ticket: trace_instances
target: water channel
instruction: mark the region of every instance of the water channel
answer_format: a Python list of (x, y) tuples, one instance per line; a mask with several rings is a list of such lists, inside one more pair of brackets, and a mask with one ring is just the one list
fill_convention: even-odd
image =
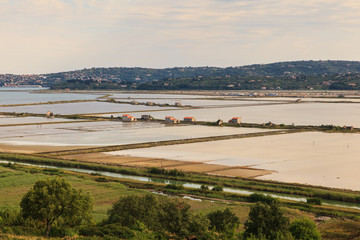
[[(125, 179), (135, 180), (143, 182), (151, 182), (167, 184), (179, 184), (185, 187), (199, 189), (201, 186), (201, 184), (191, 183), (183, 181), (179, 181), (169, 180), (158, 178), (139, 176), (108, 172), (106, 171), (100, 171), (84, 169), (72, 168), (61, 167), (46, 165), (31, 164), (19, 162), (8, 161), (0, 160), (0, 164), (2, 163), (9, 164), (7, 163), (15, 164), (45, 168), (52, 168), (81, 173), (94, 174), (111, 177)], [(294, 201), (299, 202), (306, 202), (306, 198), (298, 196), (274, 193), (263, 192), (243, 189), (237, 188), (224, 188), (223, 191), (225, 192), (241, 194), (245, 195), (249, 195), (255, 193), (260, 193), (265, 195), (269, 195), (275, 198)], [(334, 206), (338, 207), (355, 209), (360, 210), (360, 204), (342, 202), (323, 200), (323, 205)], [(213, 186), (209, 186), (210, 190)]]

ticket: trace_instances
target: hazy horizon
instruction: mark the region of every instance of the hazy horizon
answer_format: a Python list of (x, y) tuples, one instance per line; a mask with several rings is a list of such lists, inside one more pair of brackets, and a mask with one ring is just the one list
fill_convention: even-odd
[(359, 60), (360, 52), (358, 45), (360, 38), (360, 2), (353, 0), (336, 1), (332, 0), (307, 0), (300, 2), (281, 0), (260, 0), (255, 2), (248, 0), (201, 0), (197, 1), (141, 0), (17, 0), (0, 0), (0, 9), (1, 43), (0, 73), (21, 74), (37, 74), (61, 72), (94, 67), (136, 67), (159, 68), (194, 66), (208, 66), (223, 67), (270, 63), (288, 61), (342, 59), (353, 61)]

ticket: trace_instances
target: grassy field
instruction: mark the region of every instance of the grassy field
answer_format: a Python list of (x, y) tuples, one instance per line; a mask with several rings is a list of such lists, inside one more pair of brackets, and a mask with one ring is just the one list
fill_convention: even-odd
[[(102, 183), (94, 181), (94, 178), (86, 177), (81, 174), (59, 173), (63, 177), (78, 189), (82, 189), (86, 192), (90, 192), (94, 198), (94, 204), (93, 215), (96, 222), (100, 221), (106, 217), (106, 212), (121, 196), (125, 196), (131, 194), (144, 194), (145, 191), (138, 189), (133, 189), (127, 188), (123, 185), (115, 182), (108, 182)], [(49, 175), (40, 171), (36, 173), (33, 170), (33, 173), (17, 170), (2, 166), (0, 166), (0, 197), (0, 211), (7, 209), (19, 210), (19, 204), (23, 196), (34, 184), (37, 180), (57, 176), (55, 175)]]
[[(109, 177), (109, 182), (97, 182), (99, 176), (68, 172), (60, 170), (52, 170), (29, 167), (0, 165), (0, 211), (8, 209), (19, 210), (19, 204), (23, 196), (33, 185), (37, 180), (52, 177), (61, 176), (71, 183), (75, 187), (91, 193), (94, 198), (94, 206), (93, 213), (94, 219), (97, 223), (106, 218), (108, 209), (122, 196), (126, 196), (132, 194), (145, 194), (150, 191), (137, 188), (130, 188), (123, 184), (117, 181), (112, 181)], [(331, 220), (320, 222), (318, 227), (324, 239), (360, 239), (360, 222), (342, 218), (332, 218)], [(248, 216), (251, 204), (252, 203), (230, 201), (226, 202), (205, 200), (201, 201), (183, 200), (190, 204), (193, 211), (199, 213), (206, 214), (213, 211), (221, 209), (230, 208), (240, 219), (241, 224), (239, 230), (243, 230), (243, 225)], [(285, 207), (284, 208), (286, 214), (291, 220), (302, 217), (306, 217), (315, 220), (316, 218), (315, 214), (291, 208)], [(9, 236), (0, 236), (5, 239)], [(137, 186), (135, 181), (134, 186)]]
[(280, 193), (292, 195), (296, 195), (306, 197), (318, 197), (323, 199), (355, 203), (360, 203), (360, 192), (348, 190), (323, 187), (319, 187), (308, 185), (285, 183), (251, 179), (237, 178), (214, 176), (193, 172), (175, 176), (152, 173), (146, 168), (135, 168), (124, 166), (119, 166), (81, 162), (74, 160), (67, 160), (47, 157), (43, 156), (9, 153), (0, 153), (0, 159), (23, 162), (28, 163), (43, 164), (61, 167), (80, 168), (84, 169), (104, 171), (124, 174), (160, 178), (190, 182), (209, 185), (216, 185), (220, 182), (225, 187), (241, 188), (245, 189), (275, 193)]

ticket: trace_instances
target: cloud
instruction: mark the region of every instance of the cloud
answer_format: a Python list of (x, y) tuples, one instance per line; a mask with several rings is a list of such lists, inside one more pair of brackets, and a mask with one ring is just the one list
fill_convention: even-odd
[[(138, 0), (0, 0), (0, 22), (2, 43), (0, 50), (4, 54), (0, 63), (0, 72), (43, 72), (69, 70), (83, 67), (102, 66), (137, 66), (162, 67), (196, 65), (211, 65), (224, 66), (297, 59), (356, 59), (360, 50), (351, 49), (360, 39), (360, 34), (357, 30), (360, 24), (360, 2), (353, 0), (336, 1), (332, 0), (306, 0), (300, 1), (276, 0)], [(18, 64), (20, 58), (26, 63)], [(38, 56), (35, 60), (34, 53)]]

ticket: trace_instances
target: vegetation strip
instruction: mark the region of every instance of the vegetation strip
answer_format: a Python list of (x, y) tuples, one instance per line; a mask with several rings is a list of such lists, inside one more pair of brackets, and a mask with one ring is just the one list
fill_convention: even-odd
[(174, 170), (168, 171), (164, 169), (153, 168), (149, 169), (143, 168), (137, 168), (100, 164), (86, 163), (78, 161), (65, 160), (61, 160), (54, 158), (35, 156), (26, 154), (4, 153), (0, 153), (0, 159), (10, 161), (39, 164), (44, 164), (54, 166), (102, 171), (130, 175), (152, 177), (156, 178), (201, 184), (210, 185), (216, 185), (220, 183), (225, 187), (247, 189), (256, 191), (260, 191), (272, 193), (277, 193), (308, 197), (316, 197), (329, 200), (356, 203), (360, 203), (360, 191), (355, 191), (306, 185), (301, 184), (283, 183), (271, 181), (253, 179), (235, 178), (220, 176), (214, 176), (198, 173), (182, 173), (184, 172)]
[(152, 142), (140, 143), (133, 144), (117, 145), (101, 147), (81, 149), (71, 150), (67, 150), (48, 152), (41, 152), (36, 155), (59, 156), (68, 155), (89, 153), (100, 152), (106, 152), (122, 150), (130, 149), (149, 148), (149, 147), (164, 146), (193, 143), (214, 141), (244, 138), (266, 136), (284, 134), (288, 134), (301, 131), (297, 130), (280, 130), (278, 131), (264, 132), (256, 133), (236, 134), (232, 135), (214, 136), (208, 137), (192, 138), (176, 140), (172, 140)]
[[(185, 187), (180, 185), (151, 182), (145, 182), (129, 179), (124, 179), (93, 174), (83, 173), (76, 173), (69, 171), (58, 169), (46, 169), (29, 166), (12, 166), (12, 164), (1, 164), (1, 165), (28, 172), (33, 173), (39, 172), (51, 175), (60, 175), (65, 174), (86, 176), (91, 178), (98, 182), (117, 182), (122, 184), (129, 188), (146, 190), (152, 192), (158, 192), (172, 196), (189, 196), (205, 200), (233, 203), (241, 203), (246, 204), (260, 201), (261, 202), (271, 201), (272, 197), (259, 194), (244, 195), (244, 194), (225, 192), (221, 190), (218, 191), (206, 189), (200, 189)], [(295, 202), (287, 200), (279, 200), (283, 206), (295, 209), (298, 209), (302, 211), (316, 214), (320, 216), (338, 217), (351, 219), (360, 220), (359, 215), (360, 211), (355, 209), (345, 209), (341, 207), (316, 205), (303, 202)]]

